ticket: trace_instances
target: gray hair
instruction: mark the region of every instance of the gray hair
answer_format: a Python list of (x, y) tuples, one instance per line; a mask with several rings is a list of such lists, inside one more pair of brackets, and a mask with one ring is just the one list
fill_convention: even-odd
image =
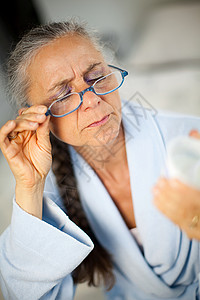
[(7, 89), (8, 97), (12, 105), (15, 105), (16, 109), (18, 109), (28, 104), (28, 96), (29, 82), (27, 74), (27, 69), (31, 62), (34, 57), (37, 53), (43, 46), (48, 44), (58, 38), (68, 35), (72, 35), (74, 34), (90, 39), (99, 52), (103, 49), (96, 31), (87, 28), (87, 24), (84, 22), (79, 22), (73, 19), (71, 19), (65, 22), (55, 22), (39, 26), (30, 30), (28, 33), (23, 36), (16, 46), (14, 50), (11, 54), (7, 64), (7, 70), (8, 80)]

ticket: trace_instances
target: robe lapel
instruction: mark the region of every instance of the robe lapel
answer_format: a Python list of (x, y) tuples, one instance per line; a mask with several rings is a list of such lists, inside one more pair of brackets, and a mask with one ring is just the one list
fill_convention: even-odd
[[(170, 241), (174, 244), (174, 233), (177, 238), (177, 243), (179, 243), (179, 235), (175, 227), (171, 228), (171, 224), (166, 218), (163, 226), (159, 229), (157, 224), (163, 224), (163, 216), (156, 210), (152, 204), (151, 189), (160, 174), (160, 170), (164, 167), (165, 152), (164, 145), (151, 115), (139, 119), (133, 125), (133, 112), (129, 105), (124, 105), (123, 110), (123, 124), (125, 129), (126, 139), (126, 145), (130, 175), (132, 194), (136, 223), (143, 242), (145, 258), (142, 254), (138, 246), (107, 191), (98, 177), (91, 168), (71, 146), (70, 151), (74, 167), (75, 175), (77, 180), (80, 197), (85, 211), (92, 228), (100, 243), (112, 254), (115, 265), (127, 280), (138, 287), (147, 294), (153, 294), (156, 292), (156, 296), (176, 297), (182, 293), (184, 289), (183, 287), (178, 287), (171, 289), (155, 272), (159, 262), (157, 249), (165, 249), (165, 245), (160, 244), (161, 230), (168, 240), (169, 238), (169, 230), (173, 229), (173, 236)], [(166, 253), (160, 256), (161, 261)], [(169, 253), (166, 260), (169, 264)], [(166, 252), (170, 249), (166, 248)]]
[[(152, 188), (157, 181), (161, 173), (167, 176), (166, 155), (165, 142), (158, 124), (156, 118), (146, 111), (141, 115), (140, 107), (134, 107), (134, 114), (141, 116), (137, 123), (138, 128), (134, 127), (130, 122), (130, 118), (127, 118), (127, 113), (133, 110), (133, 106), (127, 107), (123, 115), (123, 123), (127, 131), (134, 131), (133, 138), (126, 145), (132, 192), (132, 195), (136, 224), (142, 240), (144, 251), (144, 255), (148, 264), (154, 273), (161, 277), (169, 286), (184, 278), (190, 283), (195, 280), (195, 276), (186, 277), (189, 271), (193, 274), (193, 270), (198, 267), (196, 264), (198, 256), (198, 242), (189, 240), (185, 234), (167, 218), (157, 210), (153, 203)], [(183, 271), (186, 267), (188, 272)], [(190, 263), (187, 262), (190, 256)]]
[[(160, 248), (161, 231), (166, 238), (167, 244), (173, 244), (175, 236), (178, 242), (180, 238), (180, 234), (178, 228), (175, 226), (156, 209), (152, 202), (152, 189), (158, 179), (161, 175), (161, 173), (166, 175), (167, 171), (165, 163), (166, 159), (166, 151), (161, 134), (154, 118), (150, 113), (146, 112), (145, 114), (140, 112), (139, 108), (135, 107), (134, 110), (134, 114), (138, 116), (138, 129), (134, 128), (130, 122), (133, 122), (134, 118), (130, 118), (130, 112), (132, 108), (126, 106), (123, 115), (123, 123), (127, 132), (131, 132), (133, 138), (126, 143), (126, 149), (127, 153), (130, 176), (133, 203), (136, 222), (139, 231), (143, 242), (145, 256), (150, 258), (152, 262), (155, 255), (156, 265), (158, 262), (158, 254), (155, 248), (156, 247)], [(169, 253), (167, 256), (164, 252), (169, 250), (166, 244), (160, 252), (162, 259), (166, 256), (168, 268), (169, 266)], [(161, 224), (162, 228), (157, 225)], [(169, 231), (172, 234), (169, 236)]]

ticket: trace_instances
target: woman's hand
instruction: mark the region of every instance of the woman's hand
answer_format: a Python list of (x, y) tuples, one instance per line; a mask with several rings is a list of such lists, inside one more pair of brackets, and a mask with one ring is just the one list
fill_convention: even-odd
[(200, 191), (193, 188), (180, 182), (179, 180), (173, 179), (160, 178), (153, 190), (154, 198), (154, 203), (160, 211), (166, 215), (169, 219), (180, 227), (187, 234), (190, 239), (194, 238), (200, 240)]
[[(51, 146), (49, 138), (49, 117), (44, 116), (47, 109), (45, 106), (34, 105), (29, 108), (23, 109), (20, 110), (19, 115), (16, 120), (8, 121), (0, 130), (0, 147), (13, 173), (16, 180), (16, 202), (26, 211), (41, 218), (42, 197), (44, 184), (46, 176), (50, 169), (52, 160), (51, 151)], [(10, 137), (17, 135), (16, 139), (9, 139), (9, 135)], [(34, 198), (41, 198), (37, 200)]]
[(199, 139), (200, 139), (200, 133), (196, 130), (192, 130), (191, 132), (190, 130), (189, 136)]
[[(160, 178), (157, 183), (154, 187), (153, 191), (154, 197), (154, 203), (161, 212), (163, 213), (183, 230), (184, 230), (190, 239), (194, 238), (200, 240), (200, 191), (182, 183), (179, 180), (173, 179)], [(189, 135), (195, 138), (200, 139), (200, 133), (196, 130), (192, 130)]]

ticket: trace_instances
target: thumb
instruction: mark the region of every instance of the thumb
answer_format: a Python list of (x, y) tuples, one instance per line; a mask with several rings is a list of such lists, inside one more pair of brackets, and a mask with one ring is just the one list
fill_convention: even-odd
[(48, 147), (50, 146), (50, 142), (49, 135), (50, 130), (49, 126), (50, 116), (48, 116), (44, 122), (40, 125), (36, 131), (37, 142), (41, 145)]
[(199, 134), (198, 130), (194, 129), (190, 131), (189, 136), (193, 137), (197, 137), (198, 139)]

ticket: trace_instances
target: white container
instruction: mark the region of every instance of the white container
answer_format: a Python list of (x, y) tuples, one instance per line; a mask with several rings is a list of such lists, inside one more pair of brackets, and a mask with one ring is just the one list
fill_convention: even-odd
[(181, 136), (171, 140), (167, 147), (167, 154), (168, 152), (167, 160), (167, 164), (170, 177), (179, 179), (181, 181), (186, 184), (194, 187), (195, 188), (200, 189), (200, 140), (189, 136)]

